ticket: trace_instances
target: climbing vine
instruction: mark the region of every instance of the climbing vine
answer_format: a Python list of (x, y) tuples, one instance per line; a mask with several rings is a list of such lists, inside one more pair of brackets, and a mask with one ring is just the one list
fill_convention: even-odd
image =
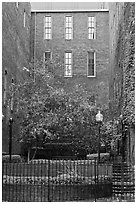
[(113, 67), (115, 71), (113, 72), (115, 73), (114, 80), (113, 98), (111, 101), (111, 108), (113, 111), (113, 118), (117, 118), (118, 119), (120, 114), (124, 115), (123, 116), (123, 123), (129, 126), (131, 126), (135, 124), (135, 6), (134, 2), (130, 3), (125, 1), (124, 5), (123, 16), (122, 14), (121, 20), (119, 24), (119, 29), (116, 50), (115, 49), (114, 67)]

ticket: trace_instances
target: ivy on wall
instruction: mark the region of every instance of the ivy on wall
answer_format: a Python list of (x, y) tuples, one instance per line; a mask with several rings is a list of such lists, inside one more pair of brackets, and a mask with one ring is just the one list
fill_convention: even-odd
[(115, 75), (114, 78), (113, 99), (111, 99), (111, 108), (113, 111), (113, 117), (116, 118), (121, 114), (123, 115), (123, 122), (129, 126), (134, 125), (135, 123), (135, 6), (134, 2), (128, 3), (130, 2), (125, 2), (124, 5), (124, 9), (121, 21), (120, 20), (117, 39), (117, 44), (115, 52), (114, 63), (114, 67), (113, 67)]

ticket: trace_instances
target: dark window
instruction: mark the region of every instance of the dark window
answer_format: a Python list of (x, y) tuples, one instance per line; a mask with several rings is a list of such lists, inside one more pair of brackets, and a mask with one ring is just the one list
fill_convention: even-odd
[(49, 52), (45, 52), (44, 55), (44, 61), (46, 62), (50, 60), (51, 58), (51, 52), (47, 51)]
[(95, 52), (88, 52), (88, 76), (95, 76)]

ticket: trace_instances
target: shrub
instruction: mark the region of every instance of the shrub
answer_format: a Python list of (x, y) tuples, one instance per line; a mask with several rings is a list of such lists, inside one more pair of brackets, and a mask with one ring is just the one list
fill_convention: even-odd
[[(12, 155), (11, 158), (11, 162), (14, 163), (21, 162), (22, 160), (20, 155)], [(3, 155), (2, 158), (2, 162), (9, 162), (10, 160), (10, 155)]]
[[(100, 162), (105, 162), (109, 161), (110, 158), (110, 154), (108, 153), (100, 153)], [(88, 156), (87, 154), (87, 159), (93, 160), (97, 160), (98, 158), (98, 154), (89, 154)]]

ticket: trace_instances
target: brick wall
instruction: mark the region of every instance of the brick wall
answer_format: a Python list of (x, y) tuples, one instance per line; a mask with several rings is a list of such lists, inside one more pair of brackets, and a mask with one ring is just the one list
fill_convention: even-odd
[[(6, 91), (8, 93), (9, 91), (9, 87), (11, 84), (11, 79), (14, 78), (14, 83), (16, 84), (20, 81), (25, 80), (26, 76), (26, 72), (23, 72), (23, 67), (27, 67), (28, 62), (30, 57), (30, 15), (31, 17), (30, 8), (30, 4), (27, 2), (19, 2), (18, 7), (17, 7), (15, 2), (3, 2), (2, 5), (2, 83), (2, 100), (3, 98), (2, 105), (2, 109), (4, 117), (3, 124), (3, 132), (2, 148), (3, 152), (8, 152), (8, 140), (9, 142), (8, 135), (9, 135), (8, 130), (8, 122), (10, 115), (10, 111), (8, 105), (10, 105), (10, 94), (7, 94), (6, 95), (5, 100), (4, 97), (5, 70), (7, 70), (7, 74), (6, 79), (7, 80)], [(13, 136), (14, 138), (18, 137), (17, 131), (18, 127), (18, 123), (16, 118), (14, 116), (13, 132)], [(18, 152), (19, 148), (18, 150), (19, 145), (15, 141), (15, 139), (13, 139), (13, 153), (14, 153)], [(24, 9), (26, 14), (25, 19), (25, 28), (24, 25)]]
[[(34, 41), (35, 43), (35, 48), (36, 58), (39, 59), (43, 58), (44, 51), (52, 51), (52, 57), (56, 62), (56, 64), (60, 63), (60, 68), (55, 70), (61, 75), (64, 79), (65, 84), (64, 88), (70, 92), (79, 84), (85, 87), (85, 91), (89, 92), (89, 95), (94, 93), (96, 96), (96, 100), (98, 104), (102, 104), (107, 103), (108, 99), (108, 80), (109, 58), (109, 31), (108, 33), (109, 25), (109, 16), (108, 12), (90, 12), (56, 13), (47, 13), (52, 16), (52, 40), (44, 40), (44, 17), (46, 13), (40, 12), (42, 13), (32, 13), (31, 30), (31, 36), (35, 36), (35, 40), (32, 39), (31, 44), (31, 53), (34, 53)], [(87, 78), (87, 52), (91, 50), (95, 50), (96, 54), (96, 78)], [(64, 55), (65, 51), (69, 51), (67, 50), (72, 51), (73, 57), (73, 74), (72, 78), (64, 78)], [(73, 15), (73, 40), (67, 41), (65, 39), (64, 29), (65, 19), (66, 15)], [(94, 15), (96, 18), (96, 40), (88, 40), (88, 32), (87, 25), (88, 15)], [(34, 23), (36, 19), (36, 24)], [(36, 30), (34, 29), (36, 26)]]
[(121, 113), (123, 115), (124, 131), (127, 138), (126, 155), (130, 161), (134, 163), (134, 156), (135, 126), (135, 3), (133, 2), (118, 2), (116, 3), (110, 3), (110, 24), (109, 22), (110, 28), (110, 70), (111, 70), (109, 87), (110, 109), (110, 114), (113, 120), (114, 118), (118, 119)]

